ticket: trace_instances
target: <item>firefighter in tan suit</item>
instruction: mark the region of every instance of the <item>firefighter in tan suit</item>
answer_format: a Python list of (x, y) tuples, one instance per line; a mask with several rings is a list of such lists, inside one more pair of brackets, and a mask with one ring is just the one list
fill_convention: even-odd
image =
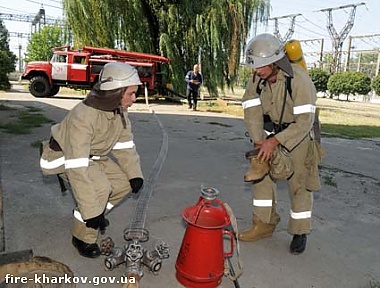
[[(82, 256), (93, 258), (100, 256), (100, 250), (97, 244), (98, 232), (105, 229), (109, 223), (104, 216), (130, 192), (138, 193), (143, 184), (143, 178), (139, 157), (133, 139), (130, 122), (127, 115), (127, 109), (136, 101), (136, 93), (141, 82), (135, 68), (125, 63), (107, 63), (100, 74), (100, 79), (85, 99), (71, 110), (61, 123), (54, 125), (51, 130), (50, 149), (61, 150), (64, 156), (64, 170), (73, 192), (77, 205), (73, 212), (74, 222), (72, 242)], [(41, 167), (56, 168), (53, 162), (41, 159)], [(109, 154), (113, 155), (117, 162), (110, 158)]]
[[(247, 64), (256, 70), (253, 77), (249, 82), (243, 97), (244, 120), (249, 134), (258, 152), (257, 159), (262, 163), (269, 163), (276, 149), (280, 147), (286, 151), (293, 164), (293, 173), (287, 179), (291, 205), (288, 227), (288, 231), (293, 237), (290, 247), (291, 254), (299, 254), (305, 250), (307, 237), (311, 229), (311, 219), (313, 200), (313, 191), (320, 189), (318, 172), (313, 174), (314, 179), (310, 178), (309, 168), (305, 164), (313, 138), (313, 133), (312, 129), (316, 110), (316, 90), (307, 72), (298, 65), (290, 63), (279, 40), (270, 34), (262, 34), (253, 38), (247, 46), (246, 57)], [(253, 226), (237, 235), (241, 241), (255, 241), (262, 238), (271, 236), (280, 218), (276, 210), (276, 182), (269, 173), (264, 173), (261, 178), (253, 182)], [(274, 131), (267, 131), (263, 130), (269, 119)], [(291, 96), (287, 85), (291, 85)]]

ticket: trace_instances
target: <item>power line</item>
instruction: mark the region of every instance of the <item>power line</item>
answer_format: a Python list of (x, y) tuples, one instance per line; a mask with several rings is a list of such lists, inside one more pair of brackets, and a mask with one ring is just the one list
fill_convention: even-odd
[(2, 6), (0, 6), (0, 8), (6, 9), (14, 12), (20, 12), (24, 13), (24, 11), (20, 10), (18, 10), (6, 7)]
[[(311, 24), (321, 30), (325, 31), (326, 30), (322, 29), (320, 25), (316, 24), (308, 19), (302, 15), (300, 16), (307, 22)], [(317, 34), (319, 34), (314, 31), (312, 32)]]
[(39, 2), (31, 0), (25, 0), (25, 1), (37, 4), (41, 4), (41, 6), (45, 6), (54, 8), (59, 9), (63, 10), (62, 9), (62, 7), (60, 7), (48, 4), (42, 4)]
[(300, 27), (305, 30), (311, 33), (315, 34), (319, 36), (325, 37), (327, 35), (321, 34), (319, 33), (311, 30), (298, 24), (297, 28), (298, 27)]

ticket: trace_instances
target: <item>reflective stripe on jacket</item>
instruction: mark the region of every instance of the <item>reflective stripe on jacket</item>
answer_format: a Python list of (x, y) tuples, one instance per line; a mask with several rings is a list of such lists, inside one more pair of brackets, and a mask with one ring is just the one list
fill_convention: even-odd
[(256, 88), (260, 78), (256, 76), (253, 80), (249, 82), (243, 97), (244, 120), (252, 141), (262, 141), (266, 135), (263, 132), (263, 114), (268, 114), (275, 124), (279, 124), (283, 103), (284, 93), (287, 93), (285, 108), (282, 123), (291, 123), (287, 128), (276, 135), (277, 140), (290, 151), (302, 141), (307, 135), (311, 131), (314, 120), (316, 107), (316, 89), (307, 72), (297, 64), (292, 64), (294, 76), (291, 82), (292, 98), (286, 90), (286, 74), (281, 70), (279, 70), (276, 82), (269, 85), (268, 83), (263, 88), (260, 95), (257, 94)]
[[(53, 137), (59, 144), (64, 154), (65, 160), (65, 170), (79, 207), (80, 211), (92, 211), (92, 215), (83, 215), (84, 219), (88, 219), (96, 216), (103, 212), (103, 208), (98, 201), (94, 185), (88, 176), (88, 169), (91, 161), (90, 157), (105, 156), (110, 153), (115, 157), (122, 170), (126, 173), (128, 179), (139, 177), (143, 178), (141, 169), (139, 156), (134, 145), (130, 121), (125, 114), (126, 128), (124, 128), (120, 114), (100, 110), (87, 106), (81, 102), (70, 111), (61, 123), (54, 125), (51, 130)], [(86, 206), (85, 210), (80, 208)]]

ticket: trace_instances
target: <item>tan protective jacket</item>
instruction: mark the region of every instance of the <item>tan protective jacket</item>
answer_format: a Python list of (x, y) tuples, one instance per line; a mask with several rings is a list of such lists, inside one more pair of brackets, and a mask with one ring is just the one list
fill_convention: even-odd
[[(104, 208), (99, 202), (94, 187), (94, 183), (89, 179), (88, 172), (91, 161), (95, 161), (100, 157), (106, 157), (110, 152), (115, 157), (118, 163), (129, 179), (138, 177), (143, 178), (140, 163), (140, 159), (133, 141), (133, 135), (131, 129), (131, 124), (125, 112), (124, 115), (126, 127), (124, 128), (121, 115), (113, 112), (99, 110), (86, 105), (82, 101), (71, 110), (61, 123), (54, 125), (51, 130), (52, 136), (59, 144), (63, 151), (65, 162), (65, 171), (68, 177), (75, 197), (78, 203), (78, 207), (83, 214), (83, 219), (88, 219), (96, 216), (102, 213)], [(85, 211), (92, 211), (87, 213), (92, 215), (85, 215)]]
[(268, 84), (263, 87), (260, 95), (258, 95), (256, 89), (260, 78), (257, 76), (248, 83), (243, 99), (244, 119), (249, 135), (254, 142), (263, 140), (266, 136), (263, 132), (263, 115), (267, 113), (275, 124), (279, 124), (285, 91), (287, 92), (286, 103), (282, 123), (291, 123), (287, 128), (276, 135), (277, 140), (290, 151), (306, 137), (311, 130), (314, 120), (316, 108), (316, 89), (308, 74), (303, 68), (296, 64), (292, 64), (294, 76), (291, 82), (292, 97), (286, 89), (286, 73), (279, 69), (276, 82), (272, 84)]

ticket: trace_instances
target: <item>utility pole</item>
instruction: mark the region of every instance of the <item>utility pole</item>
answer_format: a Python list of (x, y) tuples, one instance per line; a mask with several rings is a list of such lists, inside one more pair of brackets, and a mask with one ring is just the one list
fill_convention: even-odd
[[(32, 36), (28, 33), (16, 32), (8, 32), (8, 37), (16, 37), (20, 39), (25, 38), (30, 39), (30, 36)], [(22, 46), (20, 43), (18, 46), (18, 70), (20, 73), (23, 69), (23, 62), (22, 55), (21, 50), (22, 52)]]
[(352, 45), (352, 36), (349, 36), (348, 44), (347, 55), (345, 63), (344, 72), (348, 72), (349, 71), (350, 61)]
[[(331, 69), (330, 67), (330, 72), (334, 72), (336, 73), (340, 71), (340, 67), (342, 50), (342, 46), (344, 41), (348, 35), (349, 32), (353, 26), (355, 17), (356, 9), (357, 6), (366, 5), (363, 1), (362, 3), (345, 5), (333, 8), (328, 8), (319, 10), (319, 12), (328, 12), (328, 17), (327, 28), (331, 37), (332, 42), (334, 51), (333, 58), (333, 63)], [(333, 25), (332, 12), (333, 10), (344, 9), (347, 8), (351, 8), (350, 14), (345, 25), (342, 29), (339, 34), (338, 34)]]
[(19, 72), (22, 72), (23, 70), (23, 66), (22, 51), (22, 46), (21, 43), (18, 47), (19, 54), (18, 59), (19, 68)]
[[(284, 43), (290, 39), (294, 32), (295, 20), (296, 17), (301, 15), (303, 14), (290, 14), (292, 15), (287, 15), (283, 16), (270, 18), (269, 20), (273, 20), (275, 21), (275, 25), (274, 34), (282, 43)], [(287, 32), (284, 37), (282, 37), (279, 31), (278, 23), (278, 19), (283, 19), (285, 18), (291, 18), (291, 22)]]

